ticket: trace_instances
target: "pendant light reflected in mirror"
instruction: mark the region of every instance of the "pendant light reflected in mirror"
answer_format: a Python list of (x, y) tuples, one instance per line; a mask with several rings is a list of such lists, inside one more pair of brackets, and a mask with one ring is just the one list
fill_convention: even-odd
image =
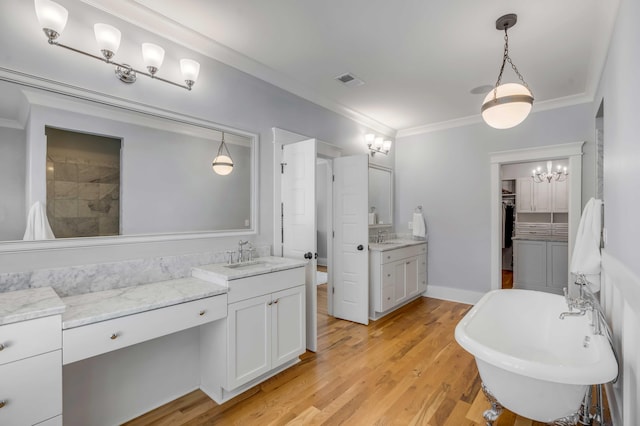
[(222, 139), (216, 156), (212, 163), (212, 168), (215, 173), (219, 175), (227, 175), (231, 173), (233, 169), (233, 161), (224, 140), (224, 132), (222, 132)]

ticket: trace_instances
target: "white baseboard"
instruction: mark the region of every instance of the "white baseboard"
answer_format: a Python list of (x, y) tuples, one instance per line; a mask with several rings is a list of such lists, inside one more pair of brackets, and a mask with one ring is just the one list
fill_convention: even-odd
[(423, 295), (427, 297), (467, 304), (476, 304), (485, 293), (461, 289), (428, 284), (427, 290)]

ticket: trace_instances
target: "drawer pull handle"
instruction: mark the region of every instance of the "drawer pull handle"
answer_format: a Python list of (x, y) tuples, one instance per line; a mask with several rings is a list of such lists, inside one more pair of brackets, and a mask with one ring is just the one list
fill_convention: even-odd
[(387, 274), (387, 277), (391, 277), (391, 274)]
[(118, 338), (119, 337), (118, 333), (113, 333), (110, 337), (111, 340), (114, 340)]
[(5, 348), (4, 344), (0, 344), (0, 351), (4, 350)]
[(7, 401), (5, 400), (0, 400), (0, 408), (2, 408), (7, 405)]
[(201, 310), (199, 313), (200, 316), (204, 316), (205, 312), (206, 312), (205, 310)]
[(277, 304), (279, 300), (279, 299), (277, 299), (272, 303)]
[(387, 256), (387, 259), (391, 259), (391, 256)]

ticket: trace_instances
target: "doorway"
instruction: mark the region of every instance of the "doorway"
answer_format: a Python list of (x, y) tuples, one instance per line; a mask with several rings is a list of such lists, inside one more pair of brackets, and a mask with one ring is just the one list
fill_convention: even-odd
[[(491, 205), (491, 289), (500, 289), (502, 285), (502, 243), (501, 239), (502, 213), (501, 203), (502, 199), (501, 165), (535, 161), (544, 161), (556, 158), (568, 158), (568, 166), (572, 174), (580, 178), (570, 180), (568, 191), (568, 210), (567, 217), (568, 251), (567, 255), (570, 260), (579, 223), (581, 211), (582, 175), (582, 147), (584, 142), (569, 143), (542, 147), (496, 152), (492, 153), (490, 157), (491, 165), (490, 169), (491, 193), (490, 201)], [(567, 283), (570, 278), (567, 273)]]

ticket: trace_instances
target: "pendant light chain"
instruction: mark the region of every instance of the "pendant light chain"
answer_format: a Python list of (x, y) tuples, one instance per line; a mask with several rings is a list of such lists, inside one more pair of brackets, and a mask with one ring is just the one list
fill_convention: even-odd
[(506, 27), (505, 29), (505, 34), (504, 38), (505, 42), (503, 55), (503, 59), (498, 78), (494, 88), (494, 100), (497, 96), (497, 90), (498, 86), (500, 86), (506, 62), (510, 62), (509, 63), (523, 85), (533, 94), (531, 90), (520, 73), (515, 65), (512, 61), (509, 55), (508, 48), (508, 32)]

